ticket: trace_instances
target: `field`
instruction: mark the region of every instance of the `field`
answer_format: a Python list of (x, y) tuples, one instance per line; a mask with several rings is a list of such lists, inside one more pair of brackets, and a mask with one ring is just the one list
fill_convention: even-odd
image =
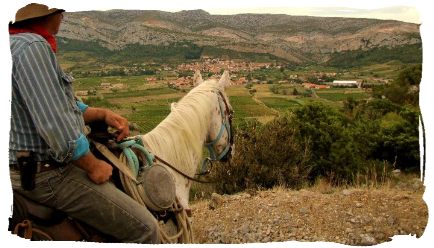
[[(105, 104), (101, 102), (95, 106), (109, 108), (127, 118), (129, 121), (137, 124), (141, 133), (145, 133), (150, 131), (170, 113), (170, 103), (179, 101), (191, 88), (177, 89), (170, 88), (163, 82), (150, 83), (145, 80), (143, 76), (114, 76), (110, 77), (78, 78), (74, 84), (75, 91), (79, 93), (85, 102), (92, 98), (97, 98), (104, 99)], [(309, 102), (315, 101), (319, 101), (337, 108), (343, 107), (343, 102), (350, 96), (356, 100), (369, 98), (369, 94), (362, 89), (325, 89), (315, 90), (315, 94), (306, 95), (306, 90), (298, 84), (279, 84), (279, 87), (285, 87), (290, 94), (276, 94), (270, 91), (272, 84), (255, 84), (249, 88), (244, 85), (232, 85), (227, 90), (231, 104), (235, 112), (234, 119), (235, 127), (246, 119), (255, 118), (262, 122), (270, 121), (280, 113), (292, 109), (300, 107)], [(122, 86), (109, 88), (100, 86), (107, 83), (114, 84), (122, 84)], [(300, 95), (292, 95), (293, 89), (298, 91)], [(250, 92), (253, 88), (254, 93)]]
[[(305, 66), (295, 66), (262, 68), (254, 71), (242, 70), (231, 73), (233, 82), (243, 77), (249, 79), (254, 83), (229, 86), (227, 93), (235, 111), (234, 120), (235, 126), (247, 119), (256, 119), (262, 122), (268, 122), (283, 112), (300, 107), (311, 102), (319, 102), (338, 109), (344, 107), (344, 102), (350, 99), (357, 101), (370, 98), (370, 93), (364, 89), (358, 88), (338, 88), (309, 90), (302, 87), (301, 83), (315, 79), (310, 76), (320, 73), (329, 73), (334, 76), (323, 78), (327, 83), (336, 80), (355, 80), (359, 82), (363, 81), (368, 85), (383, 84), (387, 82), (392, 82), (405, 67), (402, 62), (397, 61), (350, 69), (340, 69), (315, 65)], [(107, 107), (127, 118), (138, 125), (141, 133), (150, 131), (170, 113), (170, 104), (177, 101), (189, 91), (192, 87), (178, 88), (169, 87), (167, 82), (175, 80), (182, 75), (192, 75), (192, 71), (161, 70), (162, 67), (153, 67), (155, 74), (150, 76), (144, 75), (139, 76), (135, 75), (103, 76), (95, 74), (85, 77), (79, 72), (88, 71), (95, 69), (89, 65), (84, 65), (78, 69), (78, 77), (74, 83), (74, 90), (85, 101), (92, 97), (98, 97), (104, 99), (96, 105), (100, 107)], [(68, 58), (62, 57), (61, 61), (67, 72), (71, 62)], [(103, 84), (122, 84), (122, 87), (101, 87)], [(121, 70), (112, 64), (106, 64), (105, 69)], [(202, 72), (202, 76), (205, 80), (214, 73)], [(152, 82), (147, 81), (147, 77), (153, 77), (158, 79)]]

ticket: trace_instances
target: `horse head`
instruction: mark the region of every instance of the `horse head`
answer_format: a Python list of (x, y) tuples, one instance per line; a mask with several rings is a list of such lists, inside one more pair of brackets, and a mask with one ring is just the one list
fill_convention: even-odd
[[(225, 71), (217, 84), (217, 88), (215, 91), (217, 105), (211, 109), (211, 120), (205, 145), (208, 149), (210, 155), (209, 160), (216, 161), (220, 160), (226, 162), (230, 158), (233, 144), (232, 123), (232, 117), (233, 111), (228, 98), (225, 92), (230, 83), (229, 72)], [(199, 73), (197, 77), (197, 85), (201, 85), (202, 78)]]

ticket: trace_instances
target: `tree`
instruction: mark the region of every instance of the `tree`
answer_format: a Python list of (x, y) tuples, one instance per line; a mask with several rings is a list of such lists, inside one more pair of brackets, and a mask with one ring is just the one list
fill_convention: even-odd
[(354, 110), (357, 105), (357, 101), (355, 100), (353, 96), (350, 95), (348, 96), (346, 101), (344, 101), (344, 110), (346, 110), (350, 112), (350, 113)]
[(346, 129), (349, 120), (346, 116), (331, 107), (318, 103), (311, 103), (295, 111), (295, 120), (296, 124), (300, 129), (298, 138), (299, 142), (306, 140), (311, 141), (309, 162), (314, 165), (314, 169), (312, 173), (311, 177), (326, 176), (332, 172), (338, 177), (346, 180), (350, 178), (349, 168), (358, 167), (357, 149), (349, 133)]
[(420, 168), (419, 134), (418, 125), (419, 127), (419, 112), (404, 106), (397, 114), (400, 118), (392, 122), (392, 124), (386, 125), (381, 125), (382, 140), (380, 143), (382, 151), (382, 158), (389, 161), (393, 161), (397, 157), (396, 167), (401, 169), (414, 171), (415, 170), (419, 172)]
[(353, 125), (353, 133), (357, 138), (360, 147), (362, 147), (361, 152), (365, 160), (389, 161), (390, 164), (394, 163), (396, 158), (396, 168), (412, 170), (419, 170), (420, 162), (419, 139), (419, 110), (408, 105), (404, 106), (394, 103), (387, 99), (376, 99), (357, 107), (358, 108)]
[(252, 79), (252, 74), (250, 73), (248, 73), (246, 77), (246, 79), (250, 82)]
[(418, 64), (407, 68), (398, 75), (398, 77), (395, 82), (400, 85), (402, 86), (411, 85), (419, 85), (421, 81), (422, 75), (422, 64)]
[(414, 106), (419, 106), (419, 86), (421, 81), (422, 73), (422, 67), (421, 63), (416, 65), (412, 66), (405, 69), (399, 74), (397, 79), (391, 84), (383, 87), (378, 87), (374, 89), (374, 94), (378, 96), (383, 95), (391, 101), (395, 103), (400, 104), (408, 103)]

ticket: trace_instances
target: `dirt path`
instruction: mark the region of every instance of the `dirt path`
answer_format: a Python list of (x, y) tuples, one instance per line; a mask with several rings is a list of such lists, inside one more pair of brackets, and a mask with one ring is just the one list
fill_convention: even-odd
[(275, 109), (270, 107), (265, 104), (254, 95), (252, 97), (252, 100), (259, 104), (260, 105), (261, 105), (271, 110), (274, 114), (278, 115), (279, 113), (280, 112)]
[(112, 103), (116, 103), (119, 104), (126, 103), (139, 102), (151, 100), (156, 99), (168, 99), (179, 98), (185, 95), (186, 94), (180, 93), (171, 93), (169, 94), (156, 95), (137, 97), (120, 98), (116, 98), (110, 99), (111, 104)]

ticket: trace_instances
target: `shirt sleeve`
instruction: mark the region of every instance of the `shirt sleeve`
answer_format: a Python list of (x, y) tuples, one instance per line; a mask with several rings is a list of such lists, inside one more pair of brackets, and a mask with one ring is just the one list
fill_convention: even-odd
[(77, 159), (86, 153), (86, 145), (89, 150), (84, 137), (80, 129), (80, 122), (82, 122), (82, 114), (80, 109), (72, 96), (65, 91), (65, 83), (59, 73), (60, 67), (57, 62), (54, 54), (46, 42), (33, 42), (16, 58), (14, 76), (22, 98), (26, 105), (39, 134), (43, 138), (50, 148), (50, 153), (53, 158), (60, 162), (68, 162), (72, 159)]
[(77, 105), (81, 111), (82, 115), (88, 107), (89, 106), (79, 101), (76, 101)]
[(85, 155), (90, 152), (89, 146), (89, 142), (83, 134), (82, 134), (79, 139), (76, 140), (76, 148), (73, 155), (72, 160), (74, 161)]

